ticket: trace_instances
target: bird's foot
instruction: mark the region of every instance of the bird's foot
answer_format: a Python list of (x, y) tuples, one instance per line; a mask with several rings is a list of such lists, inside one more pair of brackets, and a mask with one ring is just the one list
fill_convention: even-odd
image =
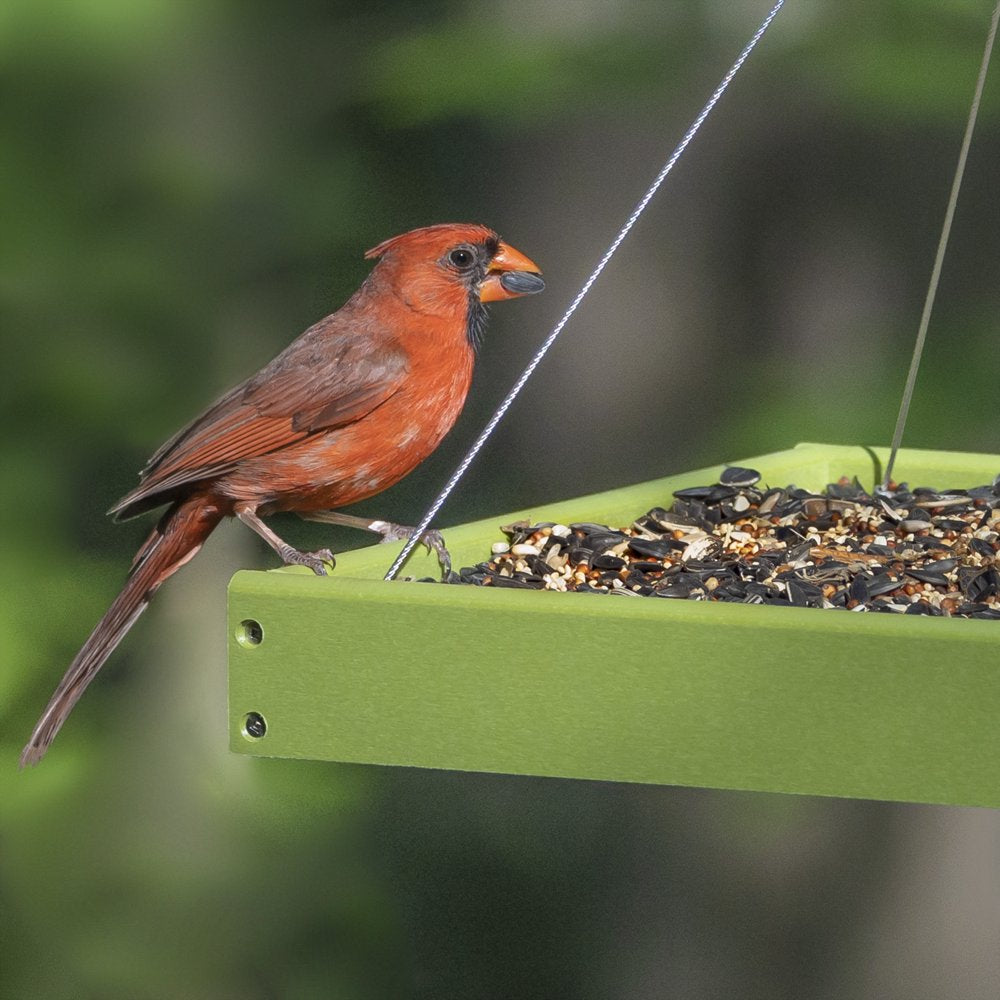
[(303, 552), (295, 549), (289, 545), (285, 545), (278, 553), (283, 562), (287, 565), (302, 565), (308, 567), (318, 576), (327, 576), (327, 567), (333, 569), (337, 563), (333, 554), (329, 549), (323, 549), (312, 552)]
[(285, 565), (301, 565), (306, 566), (319, 576), (327, 575), (327, 565), (332, 570), (336, 564), (335, 557), (329, 549), (322, 549), (315, 552), (301, 552), (283, 540), (274, 532), (257, 516), (255, 507), (248, 504), (241, 504), (234, 508), (235, 515), (252, 529), (274, 550)]
[[(442, 579), (447, 579), (451, 573), (452, 565), (450, 555), (447, 549), (442, 534), (438, 531), (433, 529), (423, 533), (418, 540), (427, 548), (428, 552), (434, 551), (437, 555), (442, 572)], [(368, 529), (381, 535), (383, 543), (406, 540), (414, 533), (414, 527), (406, 526), (384, 521), (373, 521), (368, 524)]]
[[(381, 536), (382, 542), (392, 542), (408, 539), (416, 529), (410, 527), (380, 520), (372, 520), (333, 511), (300, 512), (300, 516), (307, 520), (340, 525), (373, 532)], [(436, 530), (430, 530), (423, 533), (419, 540), (431, 551), (436, 552), (442, 572), (442, 580), (448, 581), (452, 572), (451, 558), (440, 532)]]

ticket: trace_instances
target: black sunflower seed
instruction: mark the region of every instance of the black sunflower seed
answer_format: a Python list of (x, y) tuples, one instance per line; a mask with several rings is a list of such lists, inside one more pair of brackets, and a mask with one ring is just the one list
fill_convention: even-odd
[(653, 596), (665, 598), (675, 598), (686, 599), (692, 595), (693, 587), (683, 583), (674, 583), (665, 587), (653, 587), (652, 591)]
[(752, 486), (760, 480), (761, 474), (757, 471), (752, 469), (736, 466), (729, 466), (724, 470), (719, 479), (720, 484), (728, 486), (739, 487), (747, 487)]
[(893, 555), (895, 550), (887, 545), (878, 544), (874, 542), (865, 547), (865, 551), (870, 554), (887, 557)]
[(865, 582), (870, 597), (874, 597), (889, 593), (897, 589), (901, 586), (901, 581), (897, 578), (887, 573), (880, 573)]
[(509, 577), (496, 574), (491, 576), (490, 583), (493, 586), (503, 588), (528, 589), (538, 589), (533, 581), (518, 577)]
[(948, 582), (946, 575), (944, 573), (927, 569), (908, 568), (904, 571), (906, 575), (921, 582), (939, 586), (947, 586)]
[(663, 558), (682, 550), (686, 547), (685, 543), (671, 537), (654, 539), (648, 538), (633, 537), (628, 540), (628, 548), (637, 555), (658, 558)]
[(911, 615), (942, 616), (943, 613), (941, 609), (921, 600), (919, 600), (910, 604), (905, 610), (905, 614)]
[(589, 548), (593, 549), (595, 553), (603, 553), (629, 540), (627, 535), (620, 532), (610, 532), (605, 529), (601, 532), (595, 531), (586, 536), (586, 543)]
[(996, 575), (996, 570), (985, 570), (974, 567), (963, 567), (958, 570), (958, 584), (964, 596), (972, 603), (979, 603), (992, 594), (996, 593), (996, 586), (993, 579)]
[(622, 558), (606, 553), (595, 555), (591, 562), (592, 568), (600, 570), (618, 570), (622, 568), (626, 565), (626, 561)]
[(970, 550), (980, 555), (987, 557), (991, 557), (995, 554), (996, 550), (993, 544), (982, 538), (974, 537), (969, 542), (969, 546)]
[(693, 500), (691, 499), (703, 500), (707, 499), (715, 488), (715, 485), (708, 485), (683, 488), (673, 492), (674, 497), (681, 500)]

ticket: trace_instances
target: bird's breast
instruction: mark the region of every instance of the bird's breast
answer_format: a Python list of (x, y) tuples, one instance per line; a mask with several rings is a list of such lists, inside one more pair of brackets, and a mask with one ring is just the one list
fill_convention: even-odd
[(422, 365), (418, 357), (394, 394), (365, 416), (346, 426), (316, 433), (292, 445), (243, 462), (218, 483), (220, 490), (234, 499), (257, 503), (262, 514), (283, 510), (319, 510), (347, 505), (381, 492), (407, 475), (435, 449), (454, 424), (461, 411), (471, 383), (473, 352), (468, 351), (448, 365), (434, 364)]

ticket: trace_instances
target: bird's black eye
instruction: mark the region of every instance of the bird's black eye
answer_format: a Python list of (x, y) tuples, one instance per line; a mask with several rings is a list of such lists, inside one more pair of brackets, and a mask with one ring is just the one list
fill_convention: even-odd
[(456, 267), (463, 270), (468, 268), (474, 263), (474, 254), (470, 249), (464, 248), (455, 248), (448, 255), (449, 262)]

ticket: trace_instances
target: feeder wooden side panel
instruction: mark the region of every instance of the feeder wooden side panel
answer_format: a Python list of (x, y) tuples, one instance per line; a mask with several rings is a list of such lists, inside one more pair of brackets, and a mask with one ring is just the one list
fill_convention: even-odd
[[(854, 629), (856, 616), (790, 608), (762, 627), (757, 608), (639, 600), (510, 592), (470, 595), (462, 588), (404, 585), (405, 597), (387, 608), (381, 585), (367, 581), (314, 581), (300, 575), (240, 573), (232, 583), (231, 717), (233, 750), (260, 755), (974, 805), (1000, 806), (1000, 742), (995, 623), (972, 622), (956, 656), (955, 631), (939, 629), (940, 621), (877, 616), (878, 635)], [(263, 639), (249, 647), (236, 638), (245, 619), (260, 622)], [(244, 719), (252, 711), (266, 720), (266, 736), (255, 740), (244, 734)], [(832, 619), (822, 642), (810, 628), (817, 615)], [(621, 605), (611, 620), (600, 606), (608, 600)]]

